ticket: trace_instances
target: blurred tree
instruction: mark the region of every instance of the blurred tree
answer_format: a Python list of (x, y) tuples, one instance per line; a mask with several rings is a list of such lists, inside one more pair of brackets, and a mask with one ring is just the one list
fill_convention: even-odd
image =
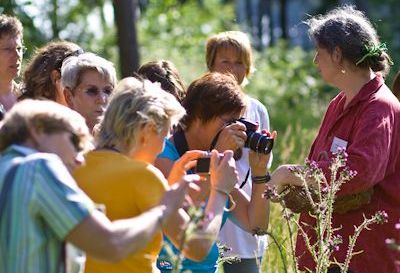
[(280, 38), (286, 40), (288, 37), (287, 17), (287, 1), (285, 0), (280, 0), (280, 6), (279, 4), (280, 10), (280, 14), (279, 19), (280, 17), (281, 36)]
[(118, 34), (117, 38), (119, 50), (120, 62), (120, 71), (122, 77), (126, 77), (132, 75), (132, 73), (138, 69), (139, 65), (139, 53), (137, 37), (136, 22), (136, 18), (137, 0), (121, 0), (119, 1), (113, 1), (114, 11), (114, 16)]

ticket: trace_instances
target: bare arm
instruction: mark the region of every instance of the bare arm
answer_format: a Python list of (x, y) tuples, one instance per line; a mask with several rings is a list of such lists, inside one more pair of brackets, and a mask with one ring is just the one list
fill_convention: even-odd
[[(270, 211), (269, 201), (262, 196), (265, 190), (265, 183), (260, 184), (254, 183), (253, 182), (252, 187), (251, 199), (250, 200), (245, 192), (236, 188), (232, 193), (232, 195), (237, 205), (235, 209), (232, 213), (235, 222), (243, 229), (249, 232), (253, 233), (260, 230), (265, 231), (268, 229), (269, 219), (269, 209)], [(271, 154), (264, 154), (255, 152), (250, 149), (249, 156), (249, 162), (251, 169), (252, 176), (264, 177), (268, 171), (267, 165), (269, 161)], [(275, 130), (271, 135), (272, 139), (276, 139), (277, 134)], [(262, 134), (269, 134), (265, 130)]]
[(90, 215), (70, 232), (66, 239), (67, 241), (72, 243), (92, 256), (98, 259), (112, 262), (116, 262), (124, 258), (130, 254), (139, 250), (147, 244), (161, 228), (161, 219), (164, 210), (162, 206), (158, 206), (134, 218), (121, 220), (110, 222), (106, 216), (99, 211), (95, 211)]
[(94, 211), (71, 231), (66, 238), (66, 241), (70, 242), (85, 251), (90, 255), (98, 259), (115, 262), (120, 260), (132, 253), (137, 251), (147, 245), (157, 232), (160, 232), (163, 224), (168, 221), (181, 205), (185, 197), (189, 184), (186, 180), (182, 180), (166, 192), (159, 206), (153, 208), (133, 218), (114, 221), (110, 222), (106, 216), (100, 212)]
[[(211, 215), (210, 219), (206, 222), (202, 231), (196, 235), (206, 235), (204, 236), (196, 236), (192, 237), (186, 242), (186, 246), (183, 250), (183, 254), (188, 258), (199, 261), (206, 257), (218, 234), (221, 226), (223, 213), (227, 198), (227, 194), (231, 191), (238, 180), (237, 174), (233, 157), (233, 152), (229, 151), (225, 153), (225, 157), (220, 161), (216, 151), (213, 151), (210, 165), (211, 173), (210, 182), (211, 180), (211, 189), (210, 194), (205, 211), (206, 215)], [(179, 248), (181, 235), (183, 231), (182, 229), (189, 220), (188, 216), (182, 209), (175, 219), (171, 219), (168, 223), (166, 223), (164, 231), (173, 243)]]

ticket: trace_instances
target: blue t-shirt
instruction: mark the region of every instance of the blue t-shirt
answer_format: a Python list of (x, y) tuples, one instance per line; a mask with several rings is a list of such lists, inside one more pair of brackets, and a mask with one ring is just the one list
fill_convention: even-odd
[[(214, 243), (209, 253), (205, 259), (201, 262), (197, 262), (187, 258), (182, 259), (182, 265), (181, 272), (185, 272), (185, 270), (189, 270), (193, 273), (208, 273), (217, 271), (217, 262), (219, 254), (217, 245)], [(172, 271), (172, 264), (169, 258), (168, 252), (166, 250), (165, 246), (163, 246), (159, 254), (157, 261), (157, 266), (159, 270), (163, 273), (168, 273)], [(170, 140), (166, 139), (164, 149), (158, 156), (160, 158), (166, 158), (174, 161), (178, 160), (180, 156), (177, 150), (174, 145)], [(179, 251), (171, 242), (165, 235), (164, 237), (164, 244), (169, 246), (176, 255)], [(224, 212), (221, 227), (225, 222), (229, 213)]]

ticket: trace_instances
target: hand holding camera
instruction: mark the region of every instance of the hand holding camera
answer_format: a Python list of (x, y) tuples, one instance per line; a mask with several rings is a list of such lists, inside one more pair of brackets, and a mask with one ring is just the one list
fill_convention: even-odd
[(210, 167), (210, 178), (211, 188), (224, 193), (229, 194), (233, 189), (239, 180), (238, 173), (236, 169), (235, 162), (233, 158), (233, 152), (230, 150), (224, 152), (222, 158), (215, 149), (211, 152)]
[(244, 124), (237, 122), (232, 122), (224, 127), (220, 132), (218, 136), (218, 139), (216, 144), (215, 147), (218, 151), (222, 151), (229, 150), (235, 151), (240, 148), (244, 147), (245, 142), (247, 137), (246, 132), (246, 128)]
[[(207, 157), (208, 153), (204, 151), (198, 150), (190, 150), (192, 151), (188, 151), (174, 163), (168, 177), (168, 181), (170, 185), (171, 185), (180, 180), (181, 180), (184, 175), (186, 175), (187, 171), (195, 167), (196, 165), (196, 160), (201, 159)], [(208, 168), (207, 171), (208, 173)]]
[[(249, 162), (251, 170), (253, 176), (262, 176), (266, 174), (267, 172), (267, 166), (270, 159), (271, 153), (259, 152), (255, 151), (251, 149), (249, 153)], [(277, 134), (276, 130), (271, 133), (265, 130), (263, 130), (260, 135), (265, 136), (272, 140), (272, 141), (276, 139), (277, 135)]]
[(219, 151), (223, 151), (229, 149), (235, 151), (240, 148), (244, 147), (249, 148), (254, 151), (258, 153), (269, 154), (273, 148), (274, 140), (275, 135), (266, 134), (257, 132), (258, 124), (251, 121), (245, 118), (241, 118), (224, 127), (219, 133), (217, 142), (215, 146)]

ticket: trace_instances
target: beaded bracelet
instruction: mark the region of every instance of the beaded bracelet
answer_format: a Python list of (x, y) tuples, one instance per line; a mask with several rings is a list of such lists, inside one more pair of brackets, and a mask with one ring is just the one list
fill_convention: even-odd
[(271, 177), (269, 173), (265, 174), (267, 175), (261, 176), (252, 176), (252, 182), (255, 184), (264, 184), (268, 183), (271, 179)]

